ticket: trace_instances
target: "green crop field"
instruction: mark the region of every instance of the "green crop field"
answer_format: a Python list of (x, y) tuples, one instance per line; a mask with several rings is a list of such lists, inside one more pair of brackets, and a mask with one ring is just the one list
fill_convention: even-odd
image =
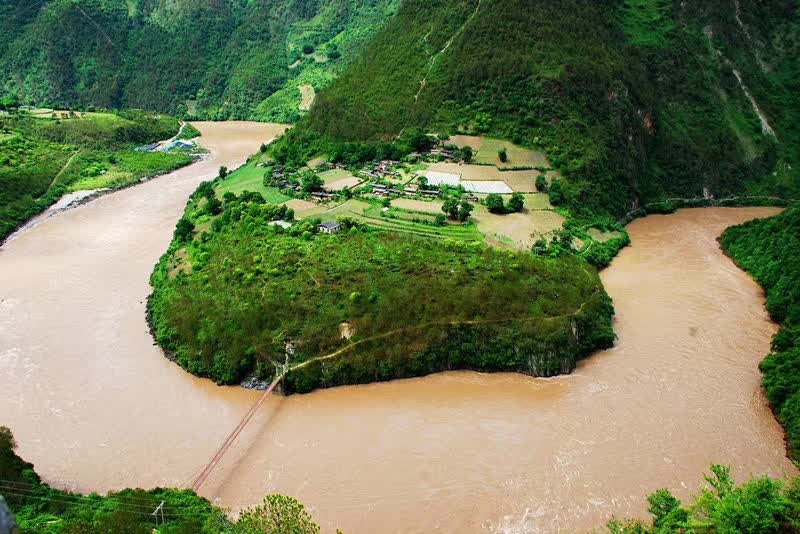
[(234, 171), (224, 180), (216, 186), (217, 193), (220, 198), (226, 193), (240, 194), (245, 191), (258, 192), (270, 203), (279, 203), (287, 200), (290, 198), (282, 194), (279, 190), (273, 187), (266, 187), (263, 182), (263, 177), (266, 169), (257, 165), (256, 161), (252, 161)]

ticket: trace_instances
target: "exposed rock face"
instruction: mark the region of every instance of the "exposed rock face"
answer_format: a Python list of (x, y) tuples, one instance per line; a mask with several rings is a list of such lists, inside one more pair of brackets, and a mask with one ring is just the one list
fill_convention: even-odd
[(7, 505), (2, 495), (0, 495), (0, 534), (17, 534), (21, 532), (17, 525), (14, 517)]

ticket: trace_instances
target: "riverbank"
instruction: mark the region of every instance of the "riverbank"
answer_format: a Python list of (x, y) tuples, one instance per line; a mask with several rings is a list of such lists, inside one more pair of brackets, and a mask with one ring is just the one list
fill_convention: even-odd
[(89, 113), (57, 119), (20, 112), (0, 118), (0, 176), (0, 245), (10, 235), (55, 204), (65, 196), (88, 190), (113, 189), (169, 172), (191, 163), (192, 157), (182, 153), (145, 153), (133, 149), (140, 144), (164, 138), (180, 131), (178, 120), (169, 117), (133, 111), (114, 113)]
[[(715, 240), (724, 228), (776, 210), (739, 208), (678, 211), (637, 220), (628, 227), (632, 242), (600, 276), (615, 304), (618, 345), (582, 361), (573, 375), (537, 380), (517, 374), (442, 373), (422, 378), (321, 390), (305, 395), (268, 399), (201, 490), (216, 504), (237, 509), (258, 503), (266, 492), (297, 496), (319, 520), (325, 531), (374, 532), (389, 523), (410, 530), (586, 530), (603, 524), (609, 515), (644, 515), (646, 493), (667, 486), (683, 499), (702, 482), (702, 474), (711, 462), (730, 463), (739, 481), (761, 473), (781, 478), (797, 473), (783, 451), (781, 430), (763, 398), (757, 366), (775, 328), (764, 312), (760, 288), (721, 254)], [(59, 214), (7, 244), (0, 251), (0, 397), (5, 425), (15, 429), (21, 456), (34, 462), (45, 480), (57, 487), (86, 493), (133, 487), (179, 486), (192, 478), (255, 400), (258, 393), (235, 387), (219, 387), (190, 375), (163, 357), (148, 332), (144, 318), (148, 274), (167, 246), (190, 193), (222, 165), (234, 168), (284, 127), (257, 124), (198, 124), (211, 157), (174, 173)]]
[(793, 208), (771, 218), (751, 221), (744, 224), (726, 229), (720, 238), (721, 246), (739, 267), (748, 272), (765, 289), (767, 296), (766, 307), (773, 320), (781, 324), (781, 329), (772, 340), (771, 351), (759, 365), (763, 378), (763, 384), (775, 416), (783, 425), (786, 431), (787, 450), (796, 461), (800, 454), (800, 377), (797, 370), (800, 359), (800, 209)]

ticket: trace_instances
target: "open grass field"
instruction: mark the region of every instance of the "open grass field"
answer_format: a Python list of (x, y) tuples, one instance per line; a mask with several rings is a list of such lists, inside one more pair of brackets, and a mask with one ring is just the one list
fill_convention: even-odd
[[(531, 209), (526, 209), (521, 212), (501, 215), (491, 213), (482, 205), (476, 205), (472, 217), (481, 233), (490, 238), (520, 250), (529, 250), (533, 244), (539, 237), (552, 231), (561, 228), (564, 222), (564, 217), (554, 211)], [(490, 244), (494, 244), (491, 240), (487, 240)]]
[(279, 189), (272, 187), (265, 187), (263, 183), (264, 168), (257, 166), (255, 161), (251, 161), (233, 172), (224, 180), (217, 185), (216, 189), (217, 195), (221, 198), (227, 191), (237, 195), (245, 191), (258, 192), (270, 203), (277, 203), (284, 202), (290, 198), (280, 193)]
[(296, 217), (300, 218), (306, 216), (304, 215), (317, 207), (317, 205), (311, 202), (301, 199), (290, 199), (282, 203), (295, 210)]
[(353, 177), (352, 173), (347, 170), (341, 169), (332, 169), (318, 173), (318, 175), (323, 181), (326, 185), (343, 179)]
[(340, 191), (346, 189), (352, 188), (358, 186), (362, 181), (358, 178), (353, 176), (349, 176), (326, 184), (325, 189), (332, 191)]
[(336, 206), (319, 205), (314, 209), (298, 214), (304, 218), (313, 217), (318, 217), (325, 221), (334, 221), (343, 217), (349, 217), (382, 230), (424, 237), (442, 239), (452, 239), (460, 241), (482, 241), (483, 237), (474, 224), (460, 225), (455, 224), (438, 227), (420, 223), (410, 220), (414, 218), (433, 220), (433, 210), (429, 215), (417, 213), (409, 210), (396, 206), (388, 211), (389, 217), (382, 216), (382, 206), (377, 204), (355, 199), (352, 199)]
[(319, 156), (306, 162), (306, 166), (311, 169), (315, 169), (316, 168), (320, 165), (328, 161), (328, 157), (326, 156)]
[(604, 232), (596, 228), (591, 228), (587, 230), (587, 234), (595, 240), (599, 242), (606, 242), (612, 239), (617, 238), (622, 236), (621, 232), (615, 231), (608, 232)]
[(392, 200), (391, 205), (394, 207), (406, 210), (435, 214), (439, 214), (443, 213), (441, 209), (443, 202), (438, 200), (428, 201), (418, 199), (404, 198), (400, 198)]
[[(475, 163), (493, 165), (499, 168), (520, 167), (542, 167), (549, 168), (550, 164), (546, 157), (543, 153), (524, 148), (507, 141), (474, 136), (458, 135), (450, 138), (449, 142), (460, 147), (469, 146), (476, 152), (474, 159)], [(508, 161), (501, 162), (497, 153), (505, 147), (508, 154)]]

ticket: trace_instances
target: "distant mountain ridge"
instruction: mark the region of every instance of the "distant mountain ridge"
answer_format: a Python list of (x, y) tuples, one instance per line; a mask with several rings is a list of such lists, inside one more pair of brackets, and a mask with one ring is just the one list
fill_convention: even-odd
[(318, 99), (310, 114), (294, 134), (297, 141), (310, 132), (340, 142), (390, 140), (406, 128), (419, 127), (434, 131), (478, 133), (504, 138), (545, 151), (550, 160), (564, 175), (564, 203), (575, 210), (622, 214), (645, 203), (664, 198), (765, 194), (797, 197), (800, 190), (800, 60), (800, 17), (796, 0), (683, 2), (668, 0), (406, 0), (360, 56)]
[[(306, 84), (321, 90), (358, 51), (384, 20), (393, 13), (398, 0), (291, 0), (287, 1), (203, 0), (5, 0), (0, 1), (0, 69), (4, 79), (0, 92), (17, 95), (22, 101), (51, 107), (94, 106), (109, 108), (139, 108), (177, 113), (195, 112), (197, 118), (295, 121), (301, 117), (299, 85)], [(312, 46), (315, 52), (304, 55), (303, 46)]]

